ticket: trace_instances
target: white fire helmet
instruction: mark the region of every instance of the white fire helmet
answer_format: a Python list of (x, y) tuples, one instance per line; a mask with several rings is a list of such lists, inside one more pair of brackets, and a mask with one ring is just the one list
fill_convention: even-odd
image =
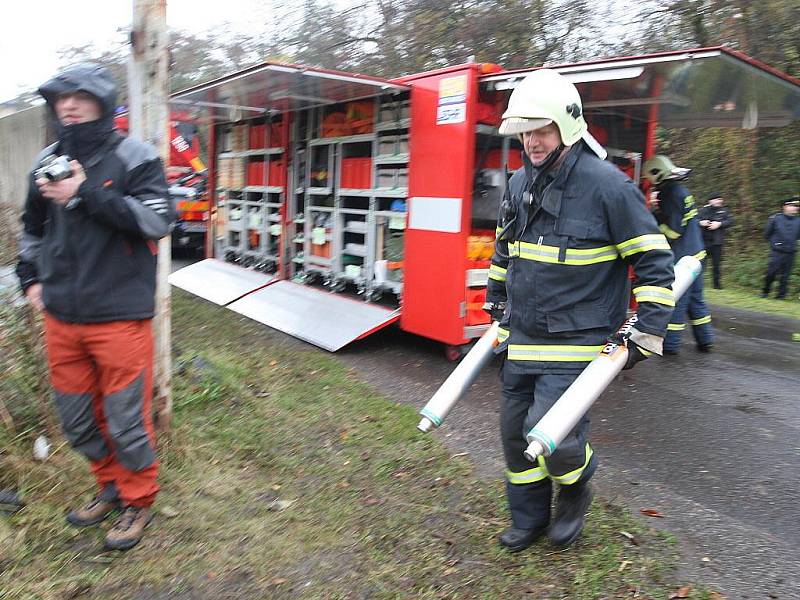
[(555, 71), (548, 69), (539, 69), (528, 75), (519, 83), (511, 94), (507, 108), (503, 115), (499, 131), (503, 135), (517, 135), (555, 123), (559, 130), (562, 142), (565, 146), (571, 146), (582, 138), (595, 154), (603, 159), (608, 155), (600, 143), (588, 132), (588, 127), (583, 115), (581, 98), (575, 86), (566, 77)]
[(654, 185), (658, 185), (667, 180), (681, 180), (686, 179), (691, 171), (689, 168), (676, 167), (670, 158), (664, 155), (656, 155), (645, 162), (642, 170), (645, 177)]

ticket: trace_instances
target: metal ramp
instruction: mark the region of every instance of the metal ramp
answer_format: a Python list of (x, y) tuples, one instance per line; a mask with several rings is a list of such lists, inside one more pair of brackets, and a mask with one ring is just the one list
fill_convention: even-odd
[(351, 342), (364, 337), (398, 320), (400, 316), (400, 309), (390, 309), (288, 281), (278, 281), (264, 288), (247, 295), (229, 305), (229, 309), (278, 330), (330, 351), (334, 352)]
[(168, 279), (169, 283), (174, 286), (219, 305), (225, 306), (247, 294), (268, 285), (277, 280), (274, 276), (241, 267), (215, 259), (206, 259), (181, 269), (171, 274)]
[(333, 352), (353, 341), (360, 339), (398, 320), (400, 316), (400, 309), (391, 309), (291, 282), (215, 259), (206, 259), (172, 273), (169, 278), (170, 284), (273, 328)]

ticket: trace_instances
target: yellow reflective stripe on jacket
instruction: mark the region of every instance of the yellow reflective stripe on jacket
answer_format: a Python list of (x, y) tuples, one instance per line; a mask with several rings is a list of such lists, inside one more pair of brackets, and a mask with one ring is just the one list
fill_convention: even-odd
[(695, 201), (693, 195), (689, 195), (684, 198), (684, 205), (685, 209), (687, 209), (681, 221), (681, 225), (685, 227), (691, 218), (695, 217), (698, 213), (698, 212), (695, 206)]
[(626, 258), (631, 255), (652, 250), (670, 250), (670, 246), (662, 234), (646, 234), (622, 242), (616, 246), (622, 258)]
[(673, 240), (681, 237), (681, 234), (674, 231), (668, 225), (664, 224), (659, 224), (659, 228), (666, 238)]
[(505, 282), (507, 277), (507, 269), (506, 269), (492, 263), (488, 272), (488, 278), (501, 282)]
[(515, 344), (508, 347), (508, 359), (520, 361), (563, 362), (591, 362), (604, 347), (604, 345), (527, 345)]
[(533, 261), (557, 264), (579, 265), (587, 265), (616, 260), (618, 253), (614, 246), (607, 246), (584, 249), (566, 249), (564, 261), (559, 260), (560, 249), (556, 246), (543, 245), (517, 241), (509, 245), (509, 255)]
[(501, 343), (508, 339), (510, 332), (506, 329), (499, 327), (498, 328), (497, 340)]
[(540, 466), (521, 472), (513, 472), (509, 470), (506, 471), (507, 480), (512, 484), (527, 484), (537, 482), (547, 478), (548, 474), (546, 469)]
[(503, 229), (503, 228), (498, 226), (497, 228), (496, 226), (496, 232), (495, 230), (496, 239), (502, 233)]
[(711, 322), (711, 317), (712, 316), (708, 315), (707, 316), (696, 319), (694, 319), (690, 320), (691, 325), (696, 326), (706, 324)]
[(668, 332), (669, 331), (681, 331), (685, 330), (686, 326), (686, 324), (677, 324), (669, 323), (667, 327)]
[(585, 455), (586, 456), (584, 464), (579, 468), (565, 474), (557, 476), (555, 475), (549, 474), (550, 479), (562, 485), (570, 485), (576, 482), (581, 476), (588, 465), (593, 453), (591, 446), (586, 442)]
[(706, 250), (702, 250), (696, 254), (693, 256), (699, 260), (704, 260), (702, 259), (706, 258), (707, 254)]
[(638, 303), (647, 302), (653, 302), (670, 306), (675, 306), (675, 303), (673, 291), (669, 288), (654, 286), (640, 286), (633, 289), (633, 293)]

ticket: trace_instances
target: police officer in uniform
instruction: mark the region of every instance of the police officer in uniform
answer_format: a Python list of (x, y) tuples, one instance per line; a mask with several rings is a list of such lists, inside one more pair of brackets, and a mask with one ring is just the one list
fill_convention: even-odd
[(794, 197), (784, 201), (782, 213), (775, 214), (769, 218), (764, 237), (769, 241), (771, 250), (767, 271), (762, 292), (762, 297), (767, 297), (774, 279), (779, 276), (779, 286), (776, 299), (785, 299), (789, 281), (797, 249), (797, 242), (800, 237), (800, 218), (798, 214), (800, 207), (800, 197)]
[[(639, 303), (639, 322), (624, 342), (631, 351), (626, 369), (652, 354), (660, 354), (669, 316), (674, 306), (672, 253), (635, 184), (609, 162), (604, 161), (605, 151), (588, 132), (580, 97), (574, 85), (555, 71), (541, 69), (527, 76), (512, 93), (499, 133), (518, 136), (523, 144), (523, 167), (512, 174), (502, 203), (485, 307), (500, 324), (498, 352), (503, 352), (501, 429), (506, 465), (506, 489), (513, 524), (500, 535), (500, 545), (512, 552), (528, 547), (545, 532), (556, 546), (567, 547), (579, 536), (593, 495), (589, 482), (599, 460), (587, 438), (589, 420), (585, 416), (554, 453), (533, 463), (525, 459), (526, 435), (598, 353), (625, 319), (630, 291), (628, 277), (629, 264), (635, 268), (637, 278), (632, 289)], [(551, 524), (551, 499), (555, 483), (559, 488), (555, 514)]]

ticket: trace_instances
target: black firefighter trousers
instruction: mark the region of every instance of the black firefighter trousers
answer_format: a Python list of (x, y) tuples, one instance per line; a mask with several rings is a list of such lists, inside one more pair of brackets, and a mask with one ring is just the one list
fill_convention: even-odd
[(503, 405), (501, 415), (501, 433), (506, 464), (506, 492), (514, 528), (530, 530), (547, 526), (550, 520), (552, 484), (569, 485), (582, 484), (590, 479), (597, 466), (597, 459), (586, 439), (589, 426), (589, 417), (585, 415), (550, 457), (540, 457), (537, 463), (532, 463), (522, 454), (527, 447), (526, 434), (533, 428), (577, 377), (579, 372), (559, 374), (519, 374), (506, 363), (501, 373)]

